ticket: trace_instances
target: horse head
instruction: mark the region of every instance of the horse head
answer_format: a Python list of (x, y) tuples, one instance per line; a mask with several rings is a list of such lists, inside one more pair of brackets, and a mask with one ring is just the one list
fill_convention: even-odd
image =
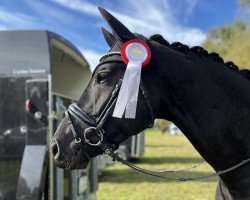
[[(159, 44), (138, 34), (132, 33), (120, 22), (113, 16), (105, 10), (100, 8), (100, 11), (104, 18), (110, 26), (114, 34), (112, 34), (102, 28), (103, 34), (106, 41), (110, 48), (109, 52), (102, 57), (99, 64), (95, 69), (88, 85), (78, 101), (75, 105), (71, 105), (71, 112), (63, 119), (54, 136), (52, 146), (52, 151), (54, 155), (54, 159), (59, 167), (72, 169), (79, 168), (86, 168), (89, 159), (103, 153), (103, 151), (97, 146), (82, 142), (81, 147), (76, 151), (74, 133), (75, 131), (79, 140), (84, 141), (86, 136), (93, 143), (99, 142), (101, 133), (102, 139), (112, 145), (114, 149), (118, 148), (119, 144), (130, 136), (137, 134), (148, 127), (152, 125), (154, 118), (158, 117), (159, 110), (157, 110), (160, 106), (160, 91), (155, 88), (161, 88), (159, 80), (153, 75), (157, 69), (157, 62), (154, 50)], [(120, 53), (122, 44), (129, 40), (143, 38), (152, 51), (152, 57), (151, 61), (141, 73), (141, 83), (138, 95), (138, 101), (135, 119), (119, 118), (112, 117), (112, 114), (117, 94), (113, 94), (119, 92), (121, 81), (123, 77), (126, 69), (126, 65), (122, 59)], [(99, 133), (95, 130), (98, 125)], [(85, 132), (88, 136), (84, 135)]]

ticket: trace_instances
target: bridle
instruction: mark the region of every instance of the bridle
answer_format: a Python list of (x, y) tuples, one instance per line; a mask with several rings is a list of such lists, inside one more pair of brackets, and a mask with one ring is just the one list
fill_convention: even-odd
[[(197, 177), (184, 177), (174, 178), (165, 175), (167, 174), (176, 173), (187, 170), (197, 167), (197, 165), (185, 169), (175, 170), (170, 170), (154, 171), (141, 168), (125, 160), (115, 153), (115, 145), (108, 143), (105, 139), (105, 130), (102, 128), (107, 119), (111, 114), (115, 105), (117, 99), (118, 93), (122, 83), (122, 79), (120, 79), (116, 85), (113, 91), (109, 100), (101, 113), (97, 119), (87, 113), (83, 110), (75, 103), (71, 104), (68, 109), (65, 113), (70, 128), (73, 134), (74, 139), (70, 146), (73, 152), (76, 153), (81, 149), (86, 157), (90, 158), (90, 157), (83, 144), (87, 144), (94, 147), (98, 147), (106, 154), (113, 158), (114, 161), (120, 162), (137, 171), (153, 176), (167, 179), (171, 180), (184, 181), (189, 181), (200, 180), (217, 176), (227, 173), (249, 162), (250, 162), (250, 158), (247, 159), (235, 165), (224, 170), (218, 171), (214, 173), (208, 175)], [(140, 90), (146, 102), (151, 120), (148, 126), (149, 128), (153, 126), (154, 120), (154, 115), (153, 111), (152, 106), (149, 99), (148, 93), (142, 81), (140, 83)], [(88, 127), (84, 131), (83, 138), (77, 133), (72, 121), (70, 117), (73, 117), (79, 121), (84, 127)], [(103, 56), (100, 60), (101, 61), (110, 56), (117, 55), (121, 54), (118, 52), (109, 52)], [(91, 136), (94, 136), (98, 138), (97, 142), (91, 140)], [(99, 65), (104, 63), (102, 61)]]
[[(69, 125), (74, 137), (74, 143), (79, 145), (83, 142), (86, 143), (92, 146), (100, 146), (103, 141), (105, 132), (103, 128), (102, 128), (104, 124), (107, 119), (111, 114), (115, 105), (120, 87), (122, 83), (122, 79), (120, 79), (114, 89), (108, 102), (103, 110), (97, 119), (87, 113), (83, 110), (75, 103), (69, 105), (68, 109), (65, 113)], [(150, 122), (148, 126), (148, 128), (152, 127), (154, 123), (154, 116), (152, 107), (148, 97), (148, 93), (141, 80), (140, 86), (140, 90), (146, 102), (150, 116), (151, 121)], [(84, 140), (82, 141), (82, 139), (77, 133), (72, 122), (71, 117), (71, 116), (75, 118), (86, 127), (89, 127), (84, 130), (83, 138)], [(92, 134), (94, 130), (95, 134), (96, 133), (100, 140), (99, 141), (95, 143), (90, 140), (88, 136), (91, 132)]]

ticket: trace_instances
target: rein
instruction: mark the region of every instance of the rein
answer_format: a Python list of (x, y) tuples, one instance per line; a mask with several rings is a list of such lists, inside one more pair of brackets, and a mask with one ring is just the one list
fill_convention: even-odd
[[(185, 169), (175, 170), (168, 170), (156, 171), (144, 169), (137, 166), (125, 160), (115, 153), (114, 149), (115, 145), (107, 143), (104, 137), (106, 132), (102, 128), (105, 122), (112, 112), (114, 107), (117, 100), (118, 93), (120, 89), (122, 82), (121, 78), (116, 85), (111, 95), (110, 99), (101, 113), (98, 118), (95, 118), (84, 111), (78, 105), (74, 103), (70, 105), (65, 113), (67, 119), (74, 138), (70, 146), (73, 152), (76, 153), (81, 149), (86, 156), (90, 158), (83, 144), (87, 144), (94, 147), (99, 147), (103, 152), (111, 157), (115, 161), (120, 162), (135, 170), (140, 172), (146, 174), (157, 177), (171, 180), (182, 181), (190, 181), (206, 179), (224, 174), (234, 170), (249, 162), (250, 162), (250, 158), (246, 159), (235, 165), (226, 169), (215, 172), (207, 175), (196, 177), (184, 177), (174, 178), (165, 175), (167, 174), (176, 173), (197, 167), (197, 165)], [(140, 85), (140, 90), (146, 102), (150, 116), (151, 116), (151, 121), (148, 127), (152, 127), (154, 122), (154, 117), (153, 110), (151, 104), (149, 100), (148, 93), (141, 80)], [(71, 119), (72, 116), (87, 128), (84, 130), (83, 139), (77, 133)], [(114, 55), (120, 54), (116, 52), (110, 52), (104, 56), (99, 60), (105, 60), (105, 58)], [(98, 137), (98, 141), (91, 141), (91, 138), (93, 135)]]

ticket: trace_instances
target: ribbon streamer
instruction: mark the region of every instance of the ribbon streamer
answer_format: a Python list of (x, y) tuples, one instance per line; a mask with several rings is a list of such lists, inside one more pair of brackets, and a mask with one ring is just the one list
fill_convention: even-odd
[(122, 117), (125, 111), (125, 118), (135, 119), (136, 113), (138, 95), (141, 76), (142, 62), (143, 61), (129, 60), (124, 76), (122, 84), (119, 93), (116, 104), (114, 109), (113, 116), (114, 117), (118, 118), (122, 118)]

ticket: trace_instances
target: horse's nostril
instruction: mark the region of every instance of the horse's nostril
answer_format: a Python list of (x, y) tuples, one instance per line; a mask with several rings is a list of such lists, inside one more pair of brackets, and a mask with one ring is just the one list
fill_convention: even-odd
[(58, 149), (56, 144), (55, 143), (52, 147), (52, 152), (54, 156), (58, 153)]
[(54, 142), (51, 146), (52, 153), (55, 159), (58, 159), (59, 157), (59, 150), (58, 143), (56, 142)]

